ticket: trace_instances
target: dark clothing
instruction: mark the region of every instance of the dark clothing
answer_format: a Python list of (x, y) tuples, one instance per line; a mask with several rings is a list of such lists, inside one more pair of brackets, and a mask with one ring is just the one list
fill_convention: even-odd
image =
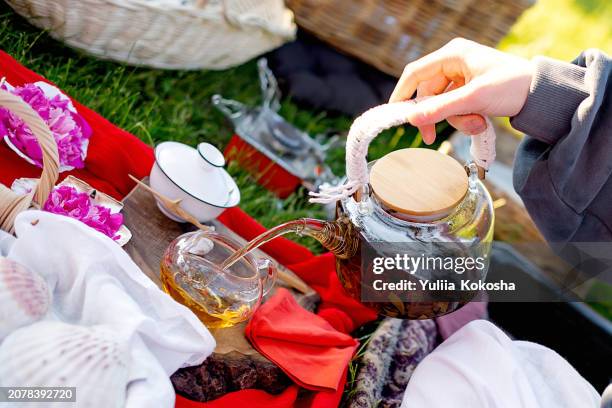
[(355, 58), (342, 54), (309, 34), (300, 31), (296, 40), (283, 46), (268, 55), (270, 66), (278, 80), (283, 93), (299, 104), (315, 109), (322, 109), (336, 113), (343, 113), (353, 117), (358, 116), (368, 109), (388, 101), (397, 79), (382, 73)]
[(571, 64), (540, 57), (536, 58), (536, 72), (532, 81), (530, 92), (522, 111), (510, 121), (513, 127), (527, 134), (517, 152), (514, 168), (514, 187), (522, 198), (529, 213), (547, 240), (552, 244), (563, 244), (571, 242), (612, 242), (612, 60), (600, 51), (588, 49)]

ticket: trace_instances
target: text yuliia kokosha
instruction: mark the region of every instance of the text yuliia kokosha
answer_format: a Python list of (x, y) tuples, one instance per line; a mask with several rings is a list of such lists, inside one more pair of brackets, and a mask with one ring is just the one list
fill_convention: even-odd
[[(450, 273), (461, 275), (468, 271), (484, 274), (487, 264), (486, 257), (432, 257), (423, 255), (419, 256), (412, 256), (405, 254), (398, 254), (390, 257), (376, 257), (372, 259), (372, 267), (371, 272), (376, 275), (381, 275), (387, 271), (401, 271), (413, 275), (420, 270), (435, 271), (439, 274)], [(441, 291), (455, 290), (476, 291), (474, 290), (513, 291), (516, 289), (514, 282), (506, 282), (502, 280), (495, 282), (486, 282), (482, 279), (473, 279), (469, 278), (452, 280), (438, 278), (434, 280), (419, 279), (415, 280), (401, 279), (397, 281), (387, 282), (381, 279), (372, 280), (373, 289), (378, 291), (385, 290), (418, 290)]]

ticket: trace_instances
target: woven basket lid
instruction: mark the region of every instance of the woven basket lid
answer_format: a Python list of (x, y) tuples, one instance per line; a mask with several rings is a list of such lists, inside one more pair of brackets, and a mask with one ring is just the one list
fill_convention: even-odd
[(392, 152), (375, 162), (370, 173), (370, 184), (375, 195), (387, 210), (399, 213), (400, 218), (417, 219), (439, 219), (448, 215), (464, 198), (468, 189), (468, 176), (463, 166), (451, 157), (432, 149), (416, 148), (409, 148)]

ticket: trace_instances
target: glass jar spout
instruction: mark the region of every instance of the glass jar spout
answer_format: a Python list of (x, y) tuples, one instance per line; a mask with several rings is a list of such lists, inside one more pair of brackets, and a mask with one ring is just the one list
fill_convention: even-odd
[(353, 256), (358, 249), (359, 245), (358, 238), (355, 237), (353, 225), (348, 218), (342, 217), (334, 221), (326, 221), (310, 218), (303, 218), (287, 222), (270, 229), (250, 241), (243, 247), (237, 251), (224, 261), (221, 267), (225, 269), (230, 267), (241, 258), (253, 250), (275, 238), (290, 233), (312, 237), (317, 240), (325, 248), (331, 252), (339, 259), (347, 259)]

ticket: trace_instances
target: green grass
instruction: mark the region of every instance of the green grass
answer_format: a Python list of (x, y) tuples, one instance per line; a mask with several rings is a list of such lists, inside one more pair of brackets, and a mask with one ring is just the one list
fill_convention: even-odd
[[(117, 63), (97, 60), (66, 47), (18, 17), (3, 2), (0, 6), (0, 47), (26, 66), (51, 80), (82, 103), (95, 110), (115, 124), (131, 132), (151, 145), (166, 140), (175, 140), (193, 145), (206, 140), (222, 148), (231, 137), (232, 131), (223, 116), (210, 104), (210, 97), (216, 93), (253, 105), (261, 100), (254, 61), (226, 71), (168, 71), (128, 67)], [(539, 53), (570, 60), (582, 49), (592, 46), (607, 49), (612, 48), (612, 3), (590, 0), (541, 0), (526, 12), (499, 47), (528, 56)], [(320, 207), (307, 204), (303, 190), (285, 200), (280, 200), (253, 183), (253, 179), (235, 166), (230, 166), (230, 171), (236, 178), (242, 193), (241, 207), (267, 227), (301, 216), (320, 217), (325, 216)], [(352, 118), (301, 109), (284, 97), (281, 111), (282, 115), (297, 126), (313, 134), (331, 129), (347, 131)], [(377, 158), (394, 149), (420, 143), (420, 138), (412, 128), (406, 127), (387, 132), (374, 142), (370, 150), (370, 158)], [(336, 174), (343, 174), (343, 149), (338, 149), (330, 154), (329, 162)], [(321, 249), (308, 238), (301, 241), (317, 252)]]
[[(206, 140), (223, 149), (233, 131), (220, 113), (213, 108), (209, 98), (216, 93), (254, 106), (261, 101), (255, 61), (222, 72), (200, 71), (189, 72), (157, 70), (127, 67), (117, 63), (97, 60), (65, 47), (17, 17), (5, 3), (0, 2), (0, 47), (27, 67), (46, 77), (82, 103), (95, 110), (115, 124), (131, 132), (151, 145), (166, 140), (175, 140), (193, 145)], [(539, 0), (536, 6), (527, 11), (500, 45), (501, 49), (529, 57), (540, 54), (571, 61), (584, 48), (596, 47), (612, 53), (612, 2), (589, 0)], [(242, 194), (241, 208), (268, 227), (299, 217), (325, 217), (321, 207), (308, 204), (303, 189), (282, 201), (253, 182), (253, 178), (235, 166), (229, 166), (229, 171), (236, 179)], [(301, 109), (284, 97), (280, 113), (289, 121), (312, 134), (332, 129), (346, 132), (351, 122), (351, 118)], [(372, 144), (369, 158), (376, 159), (391, 150), (412, 145), (420, 145), (420, 137), (413, 128), (405, 127), (386, 132)], [(336, 174), (342, 174), (344, 169), (343, 150), (338, 149), (330, 153), (329, 162)], [(359, 367), (357, 357), (351, 364), (345, 398), (350, 394)], [(361, 353), (375, 325), (369, 325), (355, 334), (362, 342)], [(318, 253), (322, 249), (310, 239), (302, 238), (297, 240)]]
[[(128, 67), (117, 63), (97, 60), (62, 45), (15, 15), (6, 4), (0, 3), (0, 47), (27, 67), (46, 77), (83, 104), (95, 110), (116, 125), (129, 131), (151, 145), (167, 140), (174, 140), (193, 145), (206, 140), (222, 149), (230, 139), (233, 131), (222, 115), (210, 103), (211, 96), (216, 93), (252, 105), (257, 105), (261, 99), (255, 61), (224, 71), (170, 71)], [(268, 227), (299, 217), (325, 217), (322, 207), (307, 203), (305, 192), (301, 190), (285, 200), (280, 200), (253, 182), (253, 178), (235, 166), (230, 166), (229, 171), (236, 179), (242, 194), (241, 208)], [(285, 97), (282, 103), (281, 113), (287, 120), (313, 135), (331, 129), (346, 132), (351, 122), (351, 118), (340, 116), (330, 116), (323, 111), (310, 111), (299, 108)], [(387, 132), (374, 143), (370, 152), (370, 158), (377, 158), (396, 148), (420, 143), (413, 128), (406, 127)], [(337, 175), (343, 174), (343, 148), (331, 152), (328, 162)], [(295, 238), (316, 252), (322, 249), (309, 238)]]
[[(0, 3), (0, 47), (24, 65), (47, 78), (85, 105), (95, 110), (116, 125), (129, 131), (151, 145), (167, 140), (175, 140), (194, 145), (205, 140), (222, 149), (232, 136), (232, 129), (221, 114), (209, 102), (215, 92), (251, 105), (257, 105), (261, 99), (255, 61), (222, 72), (200, 71), (191, 72), (158, 70), (128, 67), (112, 62), (102, 61), (89, 57), (64, 46), (34, 28), (12, 12), (4, 3)], [(253, 177), (232, 164), (227, 169), (236, 179), (242, 195), (240, 207), (267, 227), (300, 217), (326, 217), (322, 207), (309, 204), (302, 188), (283, 201), (256, 184)], [(281, 114), (290, 122), (313, 135), (332, 129), (342, 132), (347, 132), (352, 119), (344, 116), (329, 116), (323, 111), (316, 112), (299, 108), (285, 97), (282, 102)], [(413, 127), (401, 127), (384, 133), (372, 144), (369, 154), (370, 158), (375, 159), (396, 148), (421, 145), (421, 138)], [(350, 394), (359, 366), (359, 358), (375, 325), (371, 324), (357, 330), (356, 335), (363, 345), (350, 365), (349, 383), (344, 396)], [(336, 174), (341, 175), (344, 170), (344, 150), (340, 148), (330, 152), (328, 162)], [(313, 239), (292, 237), (318, 254), (322, 249)]]
[(513, 27), (511, 31), (501, 43), (499, 49), (526, 57), (532, 57), (536, 55), (544, 55), (562, 60), (571, 61), (582, 51), (588, 48), (598, 48), (612, 55), (612, 2), (604, 0), (537, 0), (536, 4), (526, 11)]
[(351, 361), (350, 361), (347, 374), (347, 381), (340, 406), (342, 408), (346, 407), (356, 392), (357, 379), (359, 371), (362, 367), (362, 363), (361, 360), (365, 353), (374, 332), (380, 323), (382, 318), (369, 323), (357, 329), (357, 330), (351, 334), (359, 341), (360, 345)]

